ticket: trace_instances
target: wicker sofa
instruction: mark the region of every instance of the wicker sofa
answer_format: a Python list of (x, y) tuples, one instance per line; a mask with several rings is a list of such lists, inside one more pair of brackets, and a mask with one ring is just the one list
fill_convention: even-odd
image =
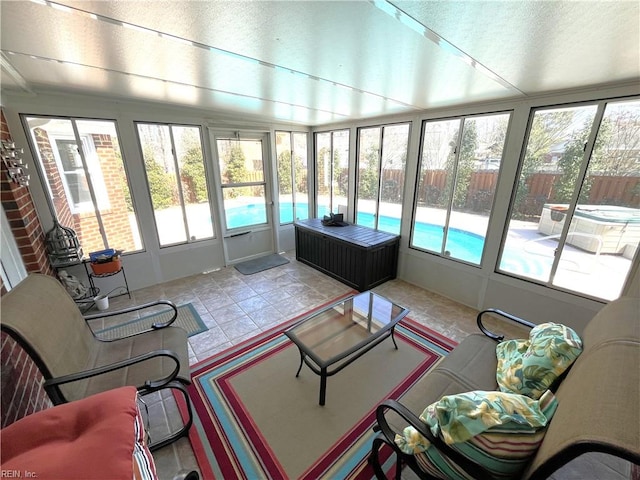
[[(555, 391), (558, 407), (547, 429), (541, 446), (522, 474), (523, 479), (545, 479), (566, 463), (587, 452), (604, 452), (630, 461), (636, 464), (640, 463), (640, 347), (640, 298), (624, 297), (604, 306), (589, 323), (581, 334), (584, 349)], [(497, 310), (487, 310), (478, 314), (478, 326), (483, 333), (469, 335), (434, 369), (414, 385), (402, 398), (384, 401), (377, 409), (377, 435), (369, 460), (380, 479), (385, 474), (381, 465), (386, 464), (386, 470), (393, 459), (385, 445), (393, 449), (398, 465), (407, 465), (425, 478), (431, 478), (420, 469), (412, 455), (403, 454), (395, 445), (394, 438), (408, 425), (424, 425), (417, 416), (429, 405), (444, 396), (475, 390), (497, 390), (496, 373), (496, 343), (502, 337), (487, 330), (482, 323), (485, 316), (495, 316), (530, 327), (534, 324)], [(477, 469), (471, 478), (483, 478)], [(396, 476), (400, 476), (400, 469), (396, 467)], [(467, 467), (474, 473), (474, 465)]]

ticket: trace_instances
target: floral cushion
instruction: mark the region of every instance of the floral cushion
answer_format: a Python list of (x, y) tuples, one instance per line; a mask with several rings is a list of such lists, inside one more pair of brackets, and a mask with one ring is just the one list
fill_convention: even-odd
[[(446, 396), (426, 408), (420, 418), (430, 429), (432, 433), (465, 457), (488, 470), (494, 477), (507, 479), (518, 478), (525, 467), (537, 450), (544, 437), (546, 426), (556, 409), (557, 401), (551, 392), (547, 392), (537, 401), (526, 396), (501, 392), (473, 391), (456, 395)], [(406, 427), (401, 435), (395, 436), (395, 443), (404, 453), (413, 454), (422, 470), (438, 479), (467, 480), (474, 478), (452, 460), (436, 448), (413, 427)]]
[(496, 353), (498, 362), (496, 376), (500, 391), (522, 394), (535, 399), (539, 398), (582, 352), (582, 341), (575, 331), (564, 325), (553, 323), (545, 323), (532, 328), (528, 340), (510, 340), (499, 343), (496, 348)]

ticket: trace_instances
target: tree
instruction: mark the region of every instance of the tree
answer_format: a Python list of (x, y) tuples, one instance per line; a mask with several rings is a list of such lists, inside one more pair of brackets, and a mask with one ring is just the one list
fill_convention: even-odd
[(184, 192), (185, 197), (194, 199), (198, 203), (204, 202), (208, 201), (207, 183), (203, 160), (200, 145), (198, 145), (188, 149), (182, 158), (181, 175), (183, 183), (188, 191)]
[(529, 188), (528, 183), (531, 176), (539, 171), (554, 146), (559, 144), (565, 139), (574, 119), (574, 112), (571, 108), (566, 110), (546, 112), (537, 112), (534, 116), (529, 135), (525, 157), (518, 180), (518, 184), (514, 203), (515, 211), (518, 215), (526, 216), (532, 213), (539, 214), (542, 208), (542, 204), (536, 206), (536, 211), (529, 207), (532, 199), (529, 199)]
[(346, 196), (348, 189), (348, 168), (341, 168), (341, 160), (340, 153), (338, 149), (334, 149), (333, 164), (333, 176), (332, 183), (334, 188), (333, 193), (334, 197), (337, 196)]
[(319, 151), (317, 157), (317, 176), (318, 194), (325, 195), (329, 194), (329, 189), (328, 189), (331, 180), (328, 178), (330, 173), (330, 168), (328, 162), (329, 157), (330, 159), (330, 149), (326, 147), (322, 147)]
[(295, 191), (302, 193), (308, 193), (308, 181), (307, 183), (308, 174), (306, 165), (304, 164), (301, 156), (295, 153), (294, 158), (294, 163), (295, 181), (297, 190)]
[(145, 146), (145, 150), (143, 154), (146, 172), (153, 206), (155, 210), (167, 208), (174, 205), (174, 193), (175, 179), (172, 174), (167, 173), (163, 167), (156, 162), (151, 148)]
[(246, 160), (242, 147), (235, 141), (230, 150), (228, 159), (226, 163), (226, 176), (229, 183), (243, 183), (247, 179)]
[(364, 157), (363, 165), (360, 166), (359, 171), (360, 177), (358, 181), (358, 196), (363, 199), (372, 200), (377, 200), (378, 186), (378, 150), (377, 145), (370, 145)]
[[(453, 206), (457, 208), (464, 208), (466, 204), (469, 185), (474, 166), (475, 153), (478, 147), (478, 141), (476, 125), (474, 121), (465, 120), (463, 127), (463, 133), (462, 140), (460, 144), (460, 152), (457, 158), (457, 168), (455, 180), (452, 175), (448, 175), (447, 184), (447, 191), (449, 192), (454, 188)], [(447, 168), (448, 172), (453, 172), (456, 165), (455, 147), (457, 144), (459, 132), (456, 133), (450, 143), (451, 151), (447, 159)]]
[(277, 163), (278, 173), (278, 178), (279, 194), (292, 194), (292, 186), (293, 182), (292, 177), (291, 152), (288, 148), (287, 150), (282, 151), (278, 157)]
[(596, 144), (590, 166), (590, 171), (609, 176), (640, 176), (640, 164), (639, 160), (640, 144), (640, 108), (625, 108), (621, 107), (615, 109), (609, 114), (604, 117), (599, 129)]
[(588, 176), (581, 185), (578, 183), (580, 170), (584, 160), (584, 147), (591, 129), (591, 122), (587, 121), (581, 130), (575, 132), (565, 149), (557, 164), (561, 174), (554, 183), (554, 190), (553, 201), (557, 203), (569, 203), (571, 200), (576, 188), (581, 188), (579, 202), (587, 201), (592, 182), (592, 178)]

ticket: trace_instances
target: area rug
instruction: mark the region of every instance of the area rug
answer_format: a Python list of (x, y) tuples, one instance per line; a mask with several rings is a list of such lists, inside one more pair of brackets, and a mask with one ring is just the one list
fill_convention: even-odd
[[(152, 324), (158, 322), (166, 322), (173, 316), (173, 309), (169, 309), (160, 312), (126, 322), (121, 324), (96, 331), (96, 335), (105, 340), (115, 339), (134, 334), (151, 328)], [(202, 320), (192, 304), (188, 303), (183, 305), (178, 306), (178, 316), (171, 326), (177, 326), (182, 328), (191, 336), (209, 330)]]
[[(298, 349), (283, 333), (297, 318), (193, 366), (189, 394), (193, 404), (195, 417), (190, 439), (204, 479), (356, 479), (373, 478), (373, 473), (366, 461), (374, 435), (375, 408), (384, 398), (398, 398), (457, 345), (453, 341), (406, 318), (396, 328), (396, 339), (399, 349), (395, 350), (389, 338), (327, 381), (326, 406), (318, 406), (320, 378), (305, 365), (297, 379), (295, 375), (300, 361)], [(392, 467), (393, 459), (388, 457), (386, 469)]]
[(234, 266), (241, 273), (245, 275), (251, 275), (266, 270), (289, 263), (289, 260), (278, 254), (272, 254), (243, 262)]

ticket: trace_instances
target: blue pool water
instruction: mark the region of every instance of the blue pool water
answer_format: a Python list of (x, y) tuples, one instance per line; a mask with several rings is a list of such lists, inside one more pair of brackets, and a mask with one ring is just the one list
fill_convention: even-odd
[[(474, 264), (480, 264), (484, 243), (484, 237), (461, 229), (450, 228), (446, 243), (445, 254)], [(248, 225), (266, 223), (266, 211), (264, 205), (247, 205), (226, 210), (228, 228), (237, 228)], [(416, 223), (413, 236), (413, 245), (419, 248), (440, 253), (443, 240), (443, 227), (434, 224), (422, 223)], [(400, 219), (380, 215), (377, 229), (395, 234), (400, 234)], [(291, 204), (280, 204), (280, 218), (282, 223), (293, 222), (293, 209)], [(374, 228), (375, 218), (373, 214), (360, 212), (357, 217), (357, 224)], [(296, 218), (307, 218), (308, 210), (306, 204), (296, 204)], [(321, 206), (321, 215), (328, 214), (328, 208), (324, 214)]]
[[(445, 255), (476, 265), (480, 265), (484, 244), (484, 238), (480, 235), (456, 228), (450, 228), (446, 240)], [(501, 260), (501, 270), (514, 273), (525, 274), (531, 277), (545, 279), (549, 273), (552, 259), (546, 259), (522, 254), (521, 250), (513, 250), (507, 245), (503, 252)], [(262, 224), (266, 223), (266, 205), (247, 205), (226, 210), (228, 229), (237, 228), (249, 225)], [(413, 245), (424, 250), (440, 253), (444, 235), (443, 227), (438, 225), (418, 222), (415, 226), (413, 234)], [(395, 234), (400, 234), (400, 219), (380, 215), (378, 225), (380, 230)], [(288, 223), (293, 221), (293, 209), (291, 204), (280, 204), (280, 218), (282, 223)], [(358, 213), (357, 220), (359, 225), (373, 227), (375, 218), (373, 214), (367, 213)], [(307, 204), (296, 204), (296, 218), (307, 218), (308, 214)], [(328, 208), (320, 206), (320, 216), (329, 214)]]

